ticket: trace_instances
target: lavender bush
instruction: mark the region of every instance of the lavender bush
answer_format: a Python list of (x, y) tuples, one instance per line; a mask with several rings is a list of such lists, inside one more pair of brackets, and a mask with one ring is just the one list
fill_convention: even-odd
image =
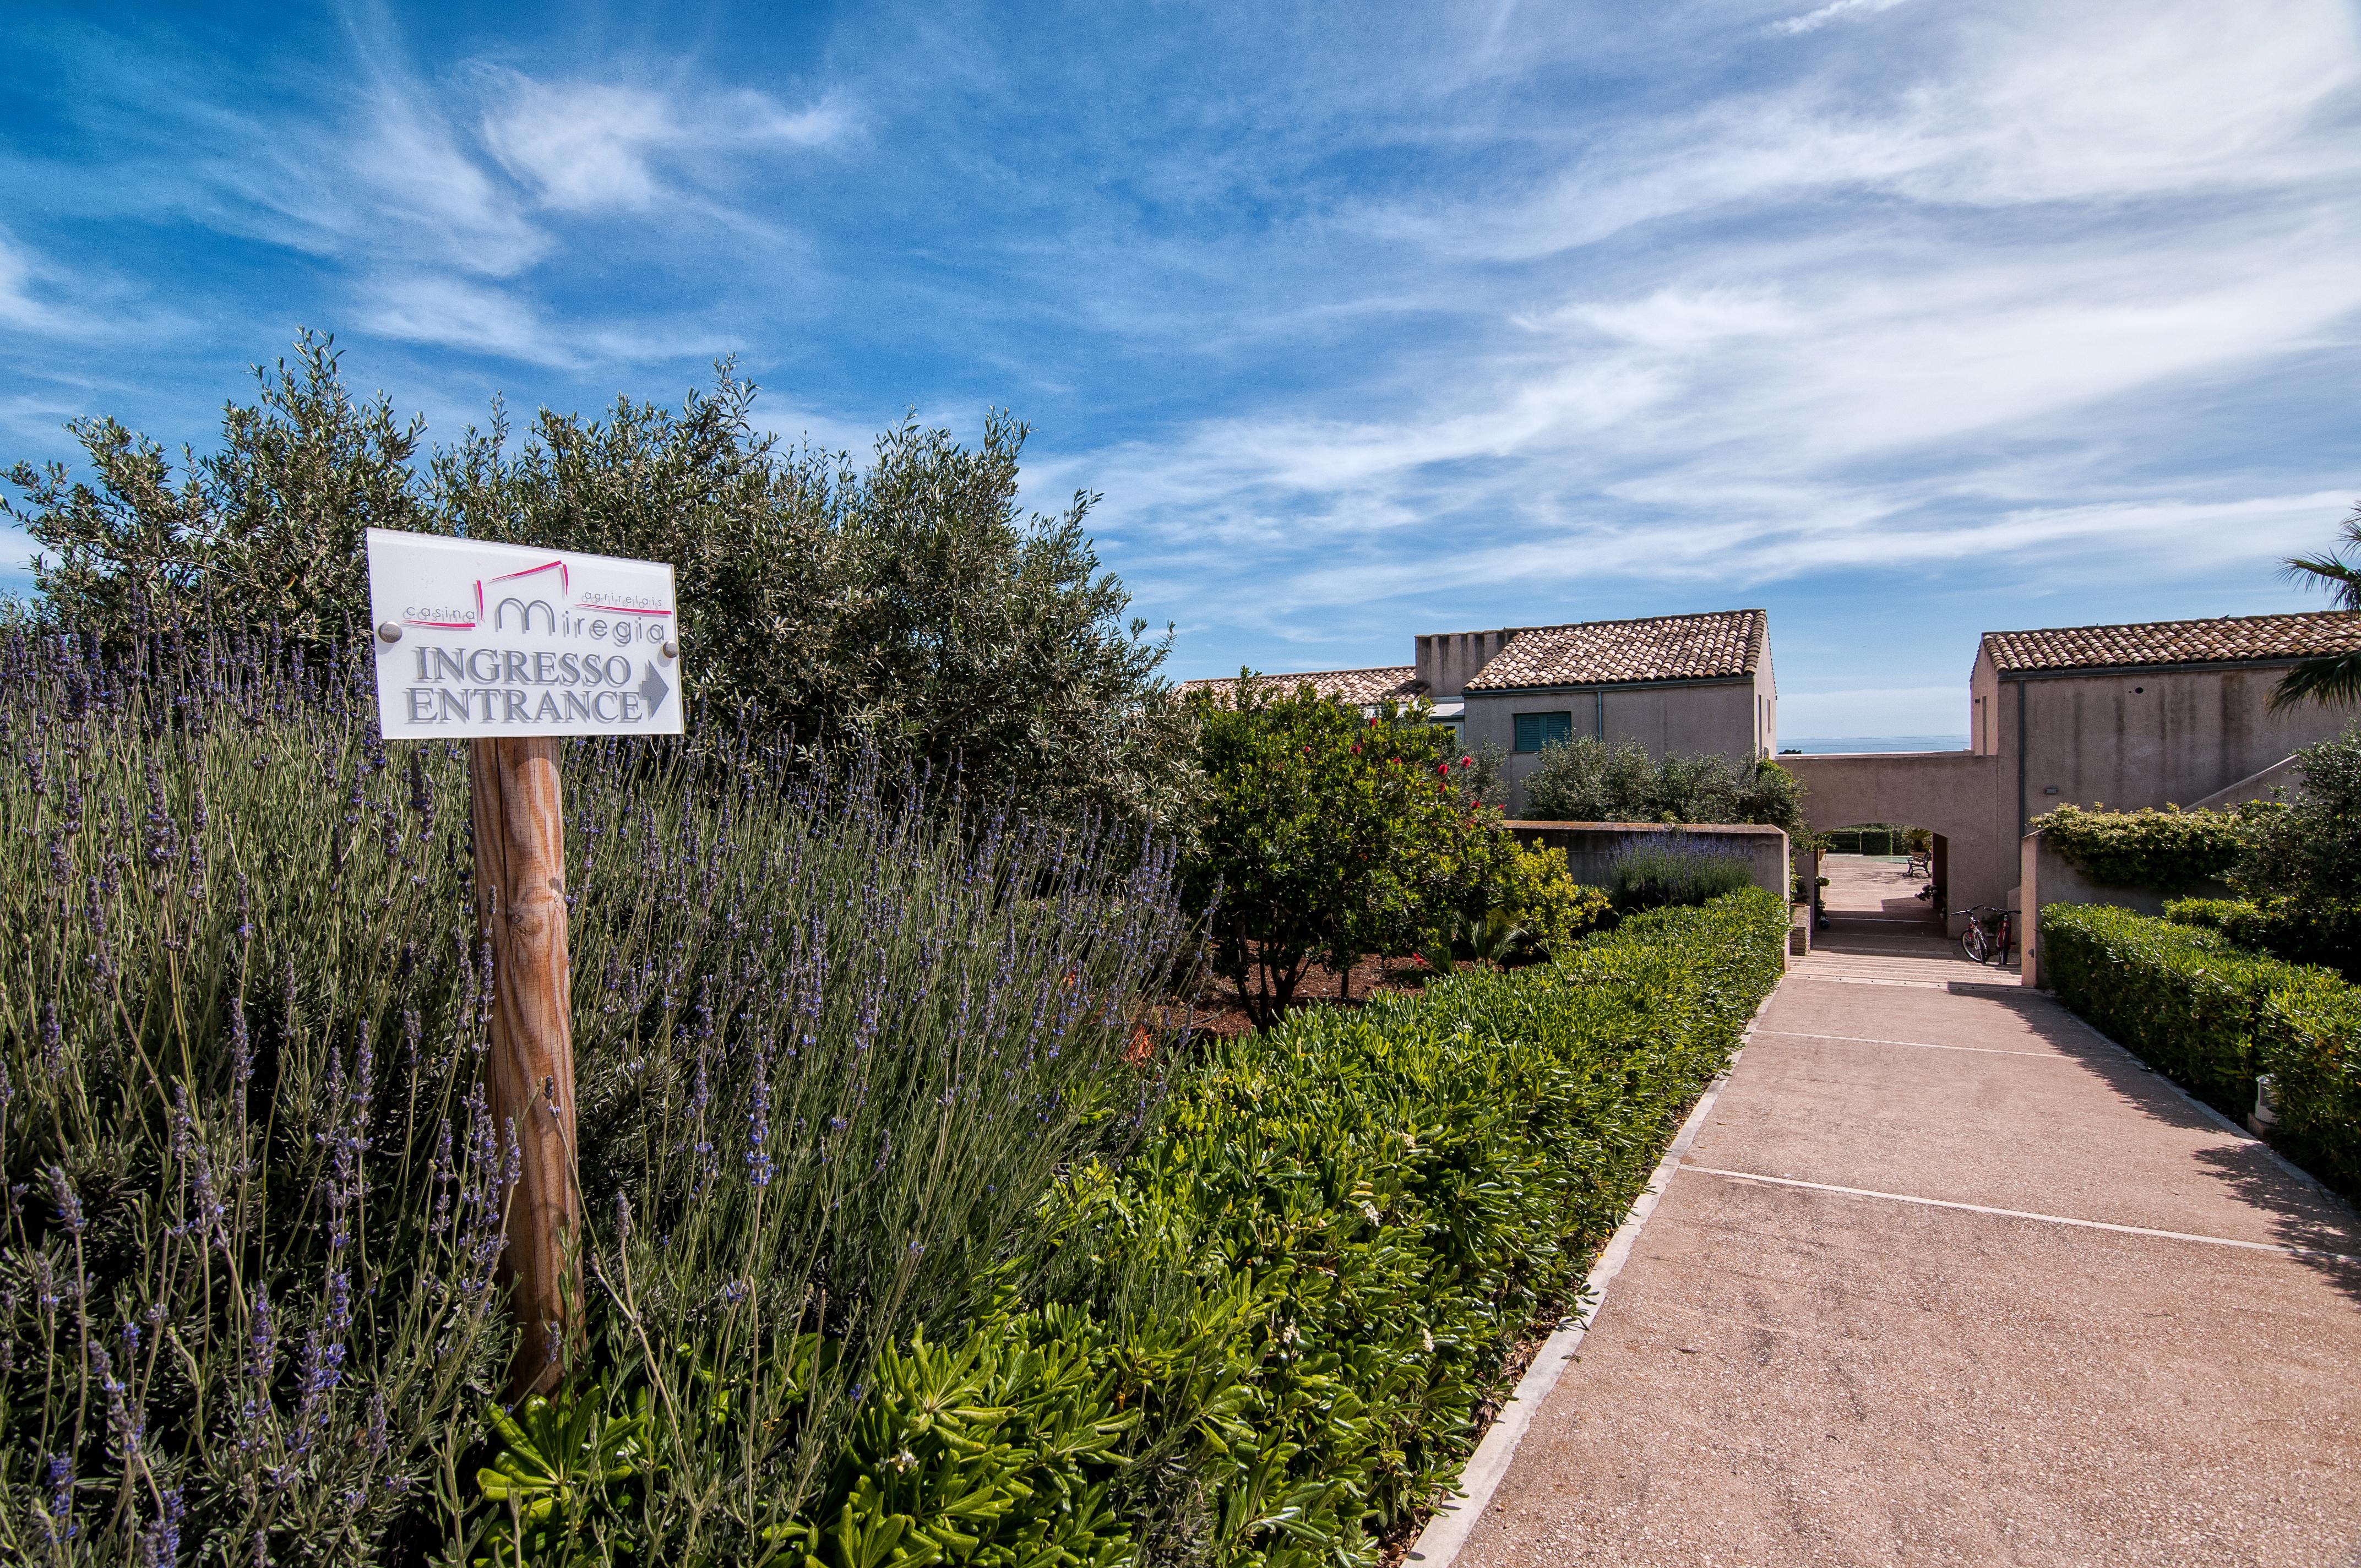
[[(465, 762), (456, 748), (379, 742), (363, 669), (255, 645), (148, 643), (120, 662), (63, 640), (0, 641), (0, 1560), (63, 1563), (467, 1561), (503, 1514), (480, 1501), (487, 1425), (512, 1339), (498, 1287), (501, 1208), (514, 1154), (483, 1104), (489, 959), (473, 938)], [(584, 1539), (751, 1562), (785, 1550), (788, 1522), (830, 1460), (880, 1348), (961, 1325), (1022, 1243), (1041, 1193), (1064, 1162), (1126, 1137), (1152, 1087), (1126, 1060), (1158, 1043), (1138, 999), (1159, 981), (1183, 934), (1162, 849), (978, 816), (906, 780), (787, 773), (783, 750), (746, 738), (697, 756), (656, 742), (578, 742), (566, 760), (584, 1227), (581, 1369), (571, 1398), (646, 1411), (629, 1503), (581, 1510)]]
[(1697, 905), (1752, 883), (1752, 861), (1747, 854), (1703, 835), (1677, 833), (1634, 835), (1619, 849), (1610, 865), (1610, 896), (1618, 911), (1628, 913), (1669, 906)]

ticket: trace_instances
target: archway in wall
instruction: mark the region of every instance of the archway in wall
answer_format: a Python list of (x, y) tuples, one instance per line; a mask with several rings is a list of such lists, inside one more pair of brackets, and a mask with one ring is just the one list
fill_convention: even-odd
[(1852, 824), (1827, 831), (1828, 849), (1819, 855), (1817, 872), (1827, 883), (1820, 890), (1820, 929), (1831, 935), (1846, 934), (1872, 939), (1882, 935), (1900, 938), (1943, 935), (1946, 927), (1939, 897), (1949, 858), (1948, 838), (1928, 828), (1885, 823)]

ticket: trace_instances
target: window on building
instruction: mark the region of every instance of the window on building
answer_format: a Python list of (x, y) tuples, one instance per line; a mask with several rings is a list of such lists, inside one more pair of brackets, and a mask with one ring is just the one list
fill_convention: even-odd
[(1570, 740), (1572, 733), (1572, 716), (1570, 711), (1515, 714), (1515, 750), (1520, 752), (1536, 752), (1548, 745)]

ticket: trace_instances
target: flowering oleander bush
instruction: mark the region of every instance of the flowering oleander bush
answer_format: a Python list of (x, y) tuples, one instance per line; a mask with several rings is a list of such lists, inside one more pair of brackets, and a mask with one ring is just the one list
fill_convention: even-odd
[(1196, 802), (1181, 876), (1192, 907), (1209, 912), (1211, 967), (1230, 980), (1257, 1022), (1268, 1023), (1287, 1011), (1310, 964), (1317, 959), (1345, 974), (1365, 955), (1403, 956), (1444, 940), (1464, 922), (1481, 923), (1498, 885), (1499, 863), (1510, 851), (1492, 808), (1464, 799), (1455, 781), (1474, 773), (1475, 759), (1458, 755), (1450, 731), (1429, 721), (1424, 705), (1385, 703), (1368, 716), (1301, 683), (1293, 687), (1243, 674), (1224, 696), (1202, 691), (1191, 700), (1204, 786)]
[[(1025, 1254), (1040, 1197), (1061, 1167), (1136, 1136), (1154, 1087), (1131, 1063), (1161, 1040), (1138, 1004), (1184, 943), (1165, 849), (977, 815), (871, 770), (830, 782), (747, 736), (696, 754), (657, 741), (577, 741), (565, 757), (581, 1174), (583, 1367), (556, 1414), (526, 1410), (490, 1431), (512, 1337), (498, 1288), (502, 1205), (514, 1150), (483, 1102), (489, 958), (474, 938), (465, 762), (456, 748), (379, 742), (363, 666), (250, 644), (144, 645), (119, 661), (65, 639), (0, 641), (0, 1560), (32, 1563), (466, 1561), (521, 1527), (642, 1560), (752, 1561), (787, 1549), (794, 1522), (825, 1489), (887, 1348), (964, 1329), (1008, 1258)], [(634, 1475), (629, 1486), (582, 1475), (582, 1453), (520, 1453), (571, 1431)]]

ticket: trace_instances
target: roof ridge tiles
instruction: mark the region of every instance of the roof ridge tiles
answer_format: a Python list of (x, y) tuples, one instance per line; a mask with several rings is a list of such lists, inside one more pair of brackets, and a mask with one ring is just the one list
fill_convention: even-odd
[(1767, 610), (1758, 608), (1517, 628), (1503, 648), (1466, 687), (1472, 694), (1565, 685), (1609, 685), (1749, 676), (1759, 670), (1767, 639)]
[(2163, 664), (2280, 661), (2361, 651), (2361, 611), (2330, 609), (2033, 629), (1983, 633), (1979, 650), (1989, 652), (1997, 671), (2098, 669)]

